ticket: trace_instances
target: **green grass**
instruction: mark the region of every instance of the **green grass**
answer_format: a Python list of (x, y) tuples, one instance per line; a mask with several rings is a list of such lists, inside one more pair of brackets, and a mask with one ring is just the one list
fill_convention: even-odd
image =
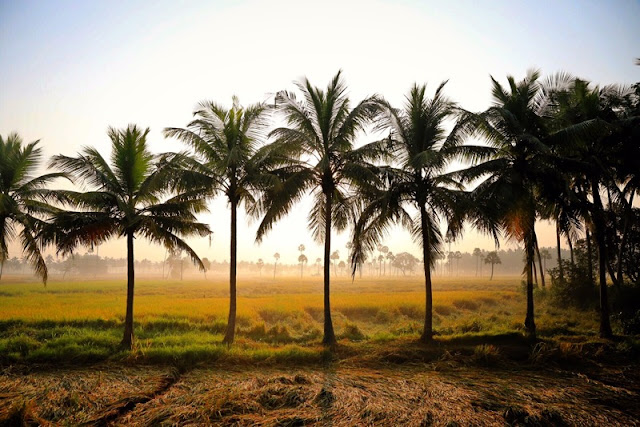
[[(251, 278), (239, 282), (237, 341), (231, 348), (221, 344), (228, 309), (227, 286), (225, 279), (186, 281), (139, 280), (136, 285), (135, 320), (136, 349), (129, 353), (119, 349), (125, 303), (125, 282), (112, 280), (64, 282), (52, 282), (45, 288), (35, 283), (0, 283), (0, 360), (4, 362), (76, 362), (107, 360), (125, 360), (158, 362), (235, 360), (249, 362), (296, 360), (315, 362), (327, 359), (322, 345), (322, 285), (319, 278), (283, 278), (273, 279)], [(394, 342), (416, 341), (422, 330), (424, 299), (420, 278), (387, 277), (352, 281), (344, 278), (334, 280), (332, 298), (333, 321), (341, 346), (356, 349), (370, 344), (384, 346)], [(526, 300), (519, 289), (520, 277), (505, 277), (494, 280), (463, 278), (436, 278), (434, 297), (434, 323), (437, 341), (448, 344), (457, 340), (471, 340), (477, 345), (475, 337), (485, 337), (488, 345), (491, 337), (522, 336)], [(598, 313), (556, 309), (544, 301), (535, 301), (539, 337), (546, 339), (558, 336), (592, 338), (597, 335)]]

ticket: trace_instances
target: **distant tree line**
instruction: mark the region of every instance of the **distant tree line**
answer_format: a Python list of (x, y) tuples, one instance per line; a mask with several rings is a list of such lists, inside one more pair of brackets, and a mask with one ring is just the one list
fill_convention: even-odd
[[(611, 337), (608, 279), (619, 290), (637, 280), (639, 213), (633, 202), (640, 183), (640, 84), (599, 86), (562, 72), (542, 79), (538, 71), (530, 71), (521, 82), (508, 75), (506, 86), (491, 77), (493, 104), (483, 112), (469, 112), (445, 96), (445, 81), (428, 97), (425, 85), (413, 85), (400, 109), (376, 95), (352, 105), (340, 71), (323, 90), (305, 79), (296, 83), (297, 93), (285, 90), (276, 93), (272, 101), (243, 107), (235, 97), (229, 109), (212, 101), (201, 102), (187, 126), (166, 128), (163, 135), (183, 141), (190, 150), (172, 153), (151, 154), (147, 142), (148, 130), (131, 125), (124, 129), (108, 129), (112, 155), (105, 159), (95, 148), (86, 147), (75, 157), (56, 155), (48, 162), (54, 172), (39, 176), (34, 175), (43, 157), (37, 141), (25, 145), (16, 133), (0, 139), (0, 275), (8, 255), (8, 240), (19, 239), (26, 259), (46, 284), (49, 271), (41, 250), (50, 245), (65, 257), (81, 246), (92, 248), (118, 235), (126, 239), (127, 300), (123, 346), (131, 349), (133, 341), (133, 306), (135, 275), (135, 237), (143, 237), (185, 257), (203, 271), (208, 267), (184, 239), (194, 236), (211, 236), (210, 226), (199, 221), (197, 215), (207, 210), (207, 201), (222, 195), (228, 203), (230, 216), (229, 274), (230, 306), (224, 343), (234, 342), (237, 305), (237, 210), (243, 209), (258, 222), (257, 243), (307, 194), (315, 199), (307, 220), (315, 241), (323, 245), (322, 271), (324, 282), (324, 345), (336, 344), (331, 315), (330, 281), (340, 268), (340, 254), (331, 248), (331, 233), (352, 230), (345, 265), (353, 275), (370, 265), (384, 272), (387, 262), (405, 274), (418, 264), (425, 278), (425, 314), (422, 341), (432, 340), (432, 277), (444, 256), (450, 273), (465, 265), (464, 256), (443, 249), (461, 237), (465, 224), (491, 236), (497, 244), (502, 236), (523, 244), (527, 307), (524, 330), (535, 338), (534, 293), (536, 279), (545, 287), (544, 264), (548, 258), (539, 247), (535, 226), (540, 219), (556, 223), (558, 270), (553, 279), (559, 285), (575, 279), (575, 256), (566, 264), (560, 245), (565, 239), (571, 251), (581, 238), (585, 243), (588, 286), (599, 285), (600, 336)], [(410, 231), (421, 248), (420, 259), (408, 254), (390, 254), (381, 243), (394, 223)], [(51, 189), (52, 181), (65, 178), (88, 190), (81, 191)], [(475, 255), (477, 265), (505, 263), (500, 253), (486, 254)], [(354, 143), (367, 129), (383, 137), (359, 146)], [(283, 119), (282, 125), (268, 132), (273, 114)], [(299, 259), (301, 273), (309, 262), (302, 247)], [(462, 160), (466, 166), (453, 172), (448, 168), (454, 160)], [(278, 269), (279, 254), (274, 254), (274, 277)]]

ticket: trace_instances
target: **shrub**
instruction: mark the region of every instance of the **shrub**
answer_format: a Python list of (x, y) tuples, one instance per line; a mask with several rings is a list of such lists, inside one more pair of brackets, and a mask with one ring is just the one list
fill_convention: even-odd
[(478, 309), (479, 305), (475, 302), (470, 300), (454, 300), (452, 303), (456, 308), (474, 311)]
[(611, 288), (610, 298), (613, 312), (615, 313), (615, 317), (620, 323), (624, 334), (631, 335), (640, 334), (640, 285), (625, 285), (618, 287)]
[(474, 351), (472, 359), (476, 364), (483, 366), (492, 366), (496, 364), (500, 359), (500, 355), (499, 350), (496, 346), (484, 344), (474, 347)]
[(347, 323), (341, 335), (340, 333), (340, 338), (346, 338), (352, 341), (361, 341), (367, 338), (365, 334), (359, 329), (357, 325)]
[(5, 342), (0, 342), (0, 353), (17, 353), (24, 357), (25, 356), (32, 351), (40, 348), (42, 344), (33, 338), (29, 336), (23, 335), (19, 335), (21, 336), (12, 337), (3, 341)]
[(594, 283), (590, 280), (586, 263), (581, 260), (573, 266), (569, 261), (562, 260), (564, 271), (564, 278), (560, 279), (558, 267), (549, 270), (551, 281), (551, 286), (548, 293), (552, 304), (559, 307), (565, 307), (570, 306), (583, 309), (595, 308), (597, 304), (597, 288)]

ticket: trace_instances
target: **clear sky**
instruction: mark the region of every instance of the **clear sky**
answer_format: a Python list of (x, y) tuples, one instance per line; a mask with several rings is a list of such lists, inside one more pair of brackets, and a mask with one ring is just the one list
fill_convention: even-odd
[[(398, 106), (412, 82), (428, 82), (432, 90), (441, 80), (448, 79), (447, 94), (468, 110), (484, 110), (490, 103), (490, 75), (503, 80), (508, 73), (520, 78), (533, 66), (547, 73), (564, 70), (602, 84), (640, 82), (640, 68), (633, 63), (640, 54), (640, 1), (454, 1), (250, 1), (0, 1), (0, 134), (18, 131), (26, 141), (41, 139), (46, 156), (61, 153), (73, 156), (82, 145), (94, 145), (108, 156), (107, 126), (123, 127), (130, 123), (151, 127), (150, 142), (154, 152), (182, 149), (179, 143), (162, 138), (161, 131), (166, 126), (185, 126), (197, 101), (211, 99), (228, 105), (234, 93), (245, 104), (261, 101), (277, 90), (294, 88), (291, 82), (307, 75), (315, 85), (325, 86), (338, 69), (343, 69), (353, 102), (377, 92)], [(310, 261), (322, 255), (305, 228), (310, 200), (299, 204), (287, 219), (275, 228), (259, 247), (253, 244), (256, 226), (240, 216), (239, 259), (271, 261), (273, 253), (279, 251), (284, 262), (296, 262), (298, 244), (305, 243)], [(201, 217), (215, 232), (212, 248), (204, 238), (191, 243), (204, 258), (228, 259), (229, 215), (223, 198), (211, 202), (211, 213)], [(396, 231), (385, 242), (393, 252), (408, 250), (418, 254), (407, 232)], [(461, 251), (494, 247), (491, 241), (472, 232), (454, 246)], [(101, 248), (101, 255), (123, 256), (124, 242), (115, 240)], [(551, 227), (540, 224), (541, 246), (553, 246), (555, 238)], [(158, 247), (143, 250), (144, 243), (140, 242), (139, 254), (161, 260), (164, 251)], [(346, 235), (336, 237), (334, 248), (345, 254)], [(21, 256), (15, 244), (9, 256)]]

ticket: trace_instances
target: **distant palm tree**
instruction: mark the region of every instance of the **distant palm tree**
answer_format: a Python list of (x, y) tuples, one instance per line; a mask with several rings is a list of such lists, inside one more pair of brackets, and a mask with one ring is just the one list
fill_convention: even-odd
[(454, 255), (454, 257), (456, 260), (456, 275), (459, 275), (459, 262), (462, 257), (462, 253), (460, 251), (456, 251)]
[(333, 267), (334, 272), (334, 276), (338, 275), (337, 262), (340, 258), (339, 251), (337, 250), (331, 254), (330, 259), (333, 260), (333, 264), (334, 268)]
[(548, 249), (544, 248), (539, 252), (541, 253), (541, 257), (543, 261), (543, 268), (545, 272), (546, 270), (546, 261), (552, 259), (552, 257)]
[[(410, 230), (423, 249), (423, 265), (425, 281), (425, 310), (424, 329), (420, 340), (425, 342), (430, 341), (433, 335), (432, 316), (432, 292), (431, 271), (441, 250), (442, 238), (439, 221), (446, 220), (449, 224), (449, 235), (456, 236), (462, 225), (463, 192), (458, 184), (443, 172), (455, 154), (459, 144), (456, 129), (447, 136), (444, 124), (456, 114), (455, 105), (443, 95), (444, 82), (438, 87), (433, 98), (429, 99), (425, 94), (426, 87), (416, 85), (411, 89), (403, 110), (398, 110), (383, 102), (384, 111), (378, 128), (392, 130), (385, 146), (399, 165), (382, 168), (385, 185), (369, 191), (366, 205), (354, 229), (352, 240), (354, 247), (351, 262), (353, 270), (362, 262), (364, 254), (374, 251), (392, 223), (399, 223)], [(419, 212), (415, 218), (408, 209), (415, 209)]]
[(264, 136), (267, 108), (265, 104), (259, 103), (243, 108), (235, 96), (229, 109), (210, 101), (201, 102), (194, 113), (195, 119), (188, 124), (186, 128), (165, 128), (164, 135), (168, 137), (174, 137), (190, 145), (196, 152), (201, 161), (186, 162), (190, 173), (185, 181), (189, 186), (197, 185), (210, 191), (211, 196), (219, 191), (226, 196), (231, 210), (230, 251), (230, 306), (227, 326), (223, 342), (227, 344), (233, 343), (235, 337), (237, 300), (237, 208), (243, 203), (250, 212), (256, 202), (255, 196), (263, 182), (262, 163), (265, 159), (259, 151), (259, 146)]
[(261, 278), (261, 273), (264, 266), (264, 262), (262, 258), (258, 259), (258, 260), (256, 264), (259, 270), (259, 274)]
[(52, 197), (52, 191), (43, 188), (54, 179), (67, 176), (61, 173), (51, 173), (38, 176), (34, 175), (41, 163), (42, 153), (37, 141), (24, 145), (21, 137), (16, 133), (11, 133), (5, 140), (0, 134), (0, 279), (1, 279), (5, 261), (9, 258), (8, 243), (15, 237), (16, 229), (20, 229), (19, 236), (25, 258), (46, 286), (48, 275), (47, 265), (41, 253), (41, 245), (37, 237), (44, 223), (42, 219), (52, 214), (57, 210), (45, 202)]
[(182, 238), (190, 236), (206, 236), (210, 234), (210, 227), (197, 221), (195, 215), (206, 210), (202, 190), (195, 189), (182, 191), (164, 201), (160, 199), (178, 184), (181, 173), (170, 155), (159, 156), (151, 154), (146, 146), (149, 129), (143, 130), (134, 125), (120, 131), (111, 127), (108, 131), (112, 150), (110, 163), (94, 148), (86, 147), (78, 157), (54, 156), (50, 164), (92, 188), (88, 192), (58, 191), (59, 202), (79, 210), (58, 212), (43, 236), (48, 243), (54, 243), (61, 254), (69, 254), (79, 245), (97, 245), (113, 237), (125, 236), (127, 248), (127, 303), (124, 334), (122, 345), (127, 348), (132, 348), (134, 339), (133, 318), (134, 278), (134, 236), (141, 236), (153, 242), (163, 244), (170, 251), (184, 251), (200, 269), (204, 271), (204, 265), (196, 253)]
[(304, 255), (305, 247), (302, 243), (298, 247), (298, 251), (300, 252), (300, 256), (298, 258), (298, 262), (300, 263), (301, 279), (303, 276), (303, 268), (304, 264), (308, 261), (307, 257)]
[(320, 274), (320, 270), (319, 270), (321, 262), (322, 262), (322, 259), (321, 258), (317, 258), (316, 261), (317, 268), (317, 272), (318, 276)]
[(276, 270), (278, 261), (280, 258), (280, 254), (277, 252), (273, 254), (274, 260), (274, 271), (273, 276), (275, 280), (276, 274)]
[(278, 109), (285, 117), (287, 126), (275, 129), (270, 135), (276, 140), (269, 146), (274, 156), (280, 155), (282, 159), (281, 167), (273, 169), (273, 174), (282, 180), (266, 194), (263, 205), (264, 217), (259, 227), (257, 237), (258, 242), (272, 228), (273, 224), (289, 212), (294, 204), (305, 194), (312, 190), (315, 203), (309, 215), (309, 223), (315, 241), (324, 244), (324, 345), (333, 345), (336, 341), (330, 310), (330, 279), (331, 233), (334, 229), (340, 231), (345, 230), (351, 218), (353, 200), (349, 190), (375, 178), (370, 162), (385, 156), (380, 143), (367, 144), (354, 150), (355, 138), (374, 117), (379, 108), (376, 99), (368, 98), (351, 108), (345, 84), (339, 71), (324, 90), (313, 86), (307, 78), (296, 84), (303, 96), (301, 101), (295, 94), (285, 91), (277, 93), (275, 100)]
[(394, 274), (393, 273), (391, 268), (391, 264), (395, 258), (394, 253), (393, 255), (392, 251), (388, 251), (385, 257), (389, 264), (390, 268), (390, 275)]
[(497, 264), (501, 264), (501, 260), (496, 251), (490, 251), (486, 256), (484, 262), (486, 264), (491, 264), (491, 271), (490, 280), (494, 279), (493, 278), (494, 272), (494, 265)]
[(478, 276), (479, 264), (481, 254), (482, 256), (482, 252), (479, 248), (475, 248), (472, 255), (475, 257), (476, 257), (476, 276)]
[[(378, 245), (378, 249), (379, 255), (378, 259), (379, 259), (381, 265), (379, 271), (380, 269), (380, 275), (385, 275), (386, 273), (385, 255), (389, 250), (390, 249), (386, 246), (382, 245)], [(384, 272), (383, 270), (384, 267)]]

